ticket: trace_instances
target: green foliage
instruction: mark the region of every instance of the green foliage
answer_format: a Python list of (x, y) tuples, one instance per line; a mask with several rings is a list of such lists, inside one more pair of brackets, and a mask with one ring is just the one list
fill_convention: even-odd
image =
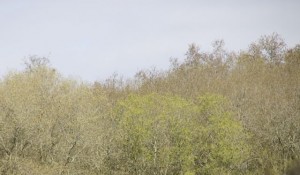
[(0, 81), (0, 174), (146, 174), (166, 175), (171, 174), (193, 175), (212, 174), (284, 174), (298, 172), (300, 156), (300, 70), (299, 64), (300, 52), (299, 45), (288, 49), (278, 34), (262, 37), (255, 43), (251, 44), (248, 50), (237, 53), (225, 51), (223, 40), (214, 42), (212, 52), (203, 52), (194, 44), (190, 46), (185, 59), (181, 62), (177, 59), (172, 59), (170, 69), (166, 71), (146, 70), (138, 72), (134, 79), (124, 80), (115, 75), (103, 82), (96, 82), (92, 85), (63, 77), (54, 69), (50, 67), (48, 59), (34, 56), (25, 61), (25, 71), (7, 73)]
[(185, 172), (192, 165), (191, 154), (191, 131), (189, 119), (187, 117), (193, 114), (194, 106), (189, 102), (178, 97), (166, 96), (161, 96), (157, 94), (150, 94), (145, 96), (131, 95), (125, 99), (120, 101), (116, 106), (115, 111), (115, 118), (118, 120), (120, 137), (117, 143), (120, 147), (121, 154), (116, 161), (116, 166), (121, 166), (124, 170), (130, 174), (165, 174)]
[(241, 171), (242, 162), (249, 156), (249, 149), (246, 143), (247, 136), (240, 133), (244, 132), (242, 127), (238, 121), (234, 120), (229, 112), (226, 112), (222, 106), (225, 102), (225, 98), (214, 95), (207, 95), (199, 98), (198, 102), (194, 103), (175, 96), (152, 94), (142, 96), (132, 95), (118, 103), (116, 107), (115, 114), (116, 119), (120, 125), (119, 132), (116, 144), (121, 146), (119, 158), (114, 159), (116, 166), (131, 174), (186, 174), (184, 173), (217, 174), (221, 171), (230, 172)]
[[(240, 122), (233, 118), (232, 113), (228, 109), (228, 101), (223, 97), (218, 95), (208, 94), (199, 98), (197, 102), (199, 111), (198, 118), (198, 123), (194, 122), (194, 129), (198, 126), (200, 134), (196, 134), (194, 144), (196, 144), (198, 149), (193, 149), (196, 151), (196, 155), (201, 155), (196, 159), (199, 162), (197, 171), (201, 174), (220, 174), (220, 172), (231, 174), (245, 172), (244, 164), (250, 155), (251, 147), (246, 143), (249, 138), (249, 134), (245, 131)], [(199, 116), (201, 117), (199, 121)]]

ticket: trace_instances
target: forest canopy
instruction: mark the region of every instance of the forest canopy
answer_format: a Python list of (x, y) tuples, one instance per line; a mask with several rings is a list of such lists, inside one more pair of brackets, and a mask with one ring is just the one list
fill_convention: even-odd
[(168, 70), (162, 71), (152, 70), (144, 70), (137, 72), (135, 77), (127, 80), (114, 76), (103, 82), (86, 83), (64, 77), (52, 66), (47, 58), (34, 56), (25, 61), (24, 70), (11, 72), (3, 76), (0, 81), (0, 174), (113, 174), (144, 175), (153, 174), (157, 175), (180, 174), (185, 175), (216, 174), (291, 174), (299, 167), (300, 143), (300, 45), (289, 48), (277, 33), (263, 36), (246, 49), (238, 52), (227, 51), (224, 47), (224, 41), (215, 41), (211, 52), (204, 52), (195, 44), (190, 45), (183, 61), (172, 59)]

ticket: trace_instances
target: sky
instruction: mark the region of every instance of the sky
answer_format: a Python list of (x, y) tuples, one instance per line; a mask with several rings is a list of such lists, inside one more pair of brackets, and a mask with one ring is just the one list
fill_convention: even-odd
[(76, 78), (91, 82), (104, 80), (115, 73), (127, 77), (132, 77), (139, 70), (151, 68), (168, 69), (170, 58), (176, 58), (183, 59), (190, 43), (195, 43), (204, 51), (210, 50), (212, 41), (220, 39), (225, 40), (225, 49), (237, 51), (247, 48), (251, 42), (255, 42), (261, 35), (269, 35), (275, 32), (282, 36), (290, 48), (300, 43), (300, 0), (212, 0), (208, 1), (200, 0), (0, 0), (0, 78), (12, 70), (22, 70), (24, 67), (23, 60), (33, 55), (49, 58), (52, 66), (65, 76)]

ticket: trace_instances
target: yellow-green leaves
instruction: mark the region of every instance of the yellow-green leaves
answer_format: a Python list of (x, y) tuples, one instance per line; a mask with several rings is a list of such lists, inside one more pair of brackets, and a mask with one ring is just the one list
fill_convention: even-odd
[(118, 103), (115, 109), (115, 116), (119, 123), (119, 139), (116, 143), (122, 145), (120, 153), (124, 159), (116, 159), (116, 165), (122, 166), (129, 174), (148, 174), (151, 172), (158, 174), (165, 172), (168, 174), (179, 173), (201, 173), (216, 174), (221, 171), (226, 172), (236, 172), (241, 170), (240, 166), (247, 157), (249, 153), (249, 149), (246, 143), (247, 138), (240, 123), (234, 119), (226, 106), (226, 98), (216, 95), (207, 95), (199, 97), (197, 102), (191, 102), (175, 96), (154, 94), (144, 95), (146, 96), (132, 95)]
[(191, 156), (191, 130), (187, 116), (191, 115), (193, 108), (193, 104), (178, 97), (166, 96), (161, 96), (157, 94), (150, 94), (144, 96), (132, 95), (118, 103), (115, 109), (115, 116), (119, 121), (119, 126), (121, 138), (118, 143), (123, 145), (122, 152), (124, 159), (118, 160), (120, 165), (124, 167), (128, 172), (133, 174), (154, 172), (159, 173), (176, 171), (181, 173), (186, 168), (192, 163), (189, 159)]
[(205, 94), (207, 95), (200, 96), (196, 102), (198, 110), (194, 123), (193, 129), (195, 131), (193, 138), (195, 139), (193, 142), (194, 147), (193, 152), (195, 156), (195, 171), (202, 174), (214, 174), (227, 173), (231, 174), (243, 171), (242, 167), (243, 162), (249, 157), (250, 147), (247, 143), (248, 137), (247, 132), (243, 128), (240, 122), (233, 118), (228, 102), (225, 97), (213, 94)]
[(297, 163), (300, 155), (300, 107), (300, 62), (300, 46), (287, 50), (277, 34), (268, 37), (264, 37), (246, 51), (232, 53), (225, 51), (223, 41), (215, 42), (213, 52), (201, 52), (195, 45), (191, 46), (183, 63), (175, 59), (168, 71), (144, 70), (138, 73), (134, 79), (126, 80), (114, 75), (105, 82), (96, 82), (92, 85), (74, 80), (64, 78), (48, 65), (48, 59), (34, 57), (30, 58), (24, 71), (12, 72), (0, 79), (0, 174), (118, 174), (158, 175), (179, 174), (183, 175), (256, 174), (284, 174), (293, 162)]

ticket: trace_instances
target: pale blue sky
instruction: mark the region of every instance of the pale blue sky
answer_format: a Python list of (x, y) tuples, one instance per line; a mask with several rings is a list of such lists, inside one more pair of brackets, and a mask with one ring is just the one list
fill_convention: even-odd
[(23, 59), (31, 55), (45, 56), (49, 58), (53, 67), (57, 68), (63, 75), (77, 77), (88, 81), (103, 80), (115, 72), (130, 78), (139, 70), (155, 66), (159, 69), (164, 69), (168, 67), (170, 57), (176, 57), (183, 58), (189, 44), (195, 43), (205, 50), (209, 49), (212, 42), (217, 39), (224, 39), (228, 50), (246, 49), (250, 43), (256, 40), (262, 35), (278, 32), (291, 47), (300, 42), (300, 0), (212, 0), (208, 1), (200, 0), (0, 0), (0, 76), (4, 75), (9, 70), (22, 69)]

